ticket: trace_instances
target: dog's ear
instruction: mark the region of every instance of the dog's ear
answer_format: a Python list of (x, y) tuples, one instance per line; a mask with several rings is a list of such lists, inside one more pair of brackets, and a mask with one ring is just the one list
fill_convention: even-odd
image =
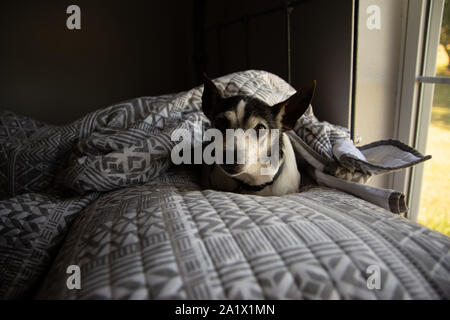
[(204, 83), (204, 89), (202, 97), (202, 109), (205, 115), (211, 120), (212, 120), (213, 113), (215, 108), (222, 96), (220, 91), (213, 82), (205, 73), (203, 73)]
[(312, 100), (315, 90), (316, 86), (316, 82), (314, 79), (311, 83), (297, 91), (297, 92), (286, 100), (282, 102), (275, 105), (271, 108), (275, 116), (276, 120), (282, 130), (290, 130), (294, 128), (296, 122), (308, 108)]

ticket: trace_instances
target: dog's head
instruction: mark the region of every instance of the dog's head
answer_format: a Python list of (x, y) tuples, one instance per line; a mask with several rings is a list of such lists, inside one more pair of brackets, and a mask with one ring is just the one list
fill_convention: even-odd
[[(242, 174), (261, 175), (261, 168), (266, 168), (266, 172), (276, 173), (279, 163), (264, 163), (259, 160), (268, 158), (275, 149), (274, 143), (278, 144), (279, 155), (277, 159), (282, 159), (283, 145), (282, 132), (293, 128), (297, 120), (306, 110), (310, 104), (315, 90), (316, 82), (312, 82), (307, 86), (303, 88), (286, 100), (275, 105), (271, 106), (258, 99), (244, 96), (235, 96), (224, 98), (222, 91), (204, 74), (204, 90), (202, 98), (202, 110), (211, 122), (212, 127), (220, 130), (223, 136), (223, 163), (219, 165), (229, 176), (238, 176)], [(234, 141), (230, 143), (229, 137)]]

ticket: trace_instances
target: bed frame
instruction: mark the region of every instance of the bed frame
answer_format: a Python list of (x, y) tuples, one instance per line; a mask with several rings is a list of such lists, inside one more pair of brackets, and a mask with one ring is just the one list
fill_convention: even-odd
[(250, 14), (242, 15), (232, 19), (223, 22), (217, 23), (207, 26), (205, 24), (205, 4), (206, 0), (194, 0), (194, 11), (193, 18), (194, 24), (193, 28), (194, 32), (194, 62), (197, 82), (202, 83), (202, 74), (206, 69), (208, 61), (208, 56), (205, 44), (205, 37), (207, 32), (216, 32), (217, 44), (220, 52), (221, 38), (221, 33), (223, 29), (235, 24), (243, 24), (245, 35), (245, 44), (246, 66), (247, 70), (250, 66), (249, 61), (249, 25), (253, 19), (277, 12), (284, 12), (286, 24), (286, 45), (287, 75), (287, 81), (291, 84), (292, 76), (291, 49), (291, 14), (295, 7), (300, 6), (310, 0), (299, 0), (291, 1), (285, 0), (283, 4), (275, 7)]

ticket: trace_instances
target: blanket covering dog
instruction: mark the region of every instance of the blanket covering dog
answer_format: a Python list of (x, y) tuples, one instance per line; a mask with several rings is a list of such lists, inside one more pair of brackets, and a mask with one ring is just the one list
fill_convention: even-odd
[[(200, 190), (186, 173), (175, 173), (170, 169), (171, 133), (178, 128), (189, 129), (200, 122), (207, 126), (208, 122), (201, 111), (201, 86), (178, 94), (133, 99), (92, 113), (66, 126), (49, 126), (3, 110), (0, 117), (0, 234), (0, 298), (10, 298), (30, 296), (64, 298), (315, 298), (449, 298), (450, 242), (447, 237), (388, 213), (382, 209), (340, 192), (320, 188), (282, 198), (249, 196)], [(251, 95), (273, 105), (293, 94), (293, 88), (276, 76), (262, 71), (246, 71), (222, 77), (217, 83), (226, 95)], [(72, 264), (80, 265), (87, 290), (67, 291), (65, 267)], [(368, 291), (364, 274), (369, 265), (379, 266), (382, 276), (383, 291)], [(63, 238), (68, 236), (53, 265)], [(51, 266), (53, 267), (41, 286), (41, 281)], [(67, 236), (67, 229), (76, 220)]]

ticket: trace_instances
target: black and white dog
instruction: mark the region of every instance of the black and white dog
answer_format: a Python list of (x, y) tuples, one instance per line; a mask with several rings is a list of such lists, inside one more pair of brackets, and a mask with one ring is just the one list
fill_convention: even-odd
[[(300, 174), (298, 170), (295, 155), (289, 137), (283, 132), (293, 128), (298, 118), (306, 111), (313, 97), (316, 85), (315, 81), (303, 88), (286, 100), (273, 106), (268, 105), (259, 99), (243, 96), (236, 96), (224, 98), (218, 87), (205, 75), (202, 103), (203, 112), (211, 122), (211, 126), (221, 131), (224, 135), (228, 132), (240, 129), (244, 133), (244, 138), (234, 138), (230, 149), (230, 144), (222, 144), (223, 160), (228, 156), (235, 161), (222, 164), (203, 165), (202, 174), (202, 182), (203, 188), (210, 188), (218, 190), (261, 195), (280, 195), (297, 192), (300, 184)], [(278, 149), (278, 156), (275, 161), (260, 161), (272, 156)], [(249, 130), (255, 133), (254, 135), (245, 135)], [(238, 154), (244, 154), (240, 162)], [(277, 139), (274, 133), (278, 133)], [(275, 144), (279, 148), (274, 148)]]

